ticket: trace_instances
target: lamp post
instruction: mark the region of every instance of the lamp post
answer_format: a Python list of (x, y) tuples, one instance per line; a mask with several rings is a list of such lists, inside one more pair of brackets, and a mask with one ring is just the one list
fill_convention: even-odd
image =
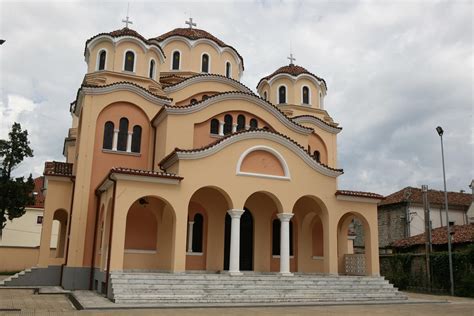
[(454, 290), (453, 267), (452, 263), (451, 242), (451, 238), (449, 221), (448, 206), (448, 201), (446, 185), (445, 166), (444, 158), (443, 137), (442, 138), (444, 131), (439, 125), (436, 129), (437, 132), (440, 137), (441, 143), (442, 162), (443, 172), (444, 187), (445, 203), (446, 219), (447, 227), (448, 249), (449, 266), (450, 278), (450, 286), (451, 284), (450, 291), (451, 295), (454, 296)]

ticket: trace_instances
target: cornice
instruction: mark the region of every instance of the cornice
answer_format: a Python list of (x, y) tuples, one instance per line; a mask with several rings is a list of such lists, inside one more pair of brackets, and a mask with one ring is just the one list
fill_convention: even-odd
[(292, 118), (295, 122), (300, 123), (311, 123), (327, 132), (334, 134), (338, 134), (342, 131), (342, 127), (339, 127), (333, 126), (314, 116), (308, 115), (302, 115), (300, 116), (296, 116)]
[(175, 92), (197, 83), (206, 82), (218, 82), (230, 85), (231, 86), (241, 92), (253, 93), (252, 90), (240, 82), (231, 78), (226, 77), (221, 75), (213, 74), (200, 74), (187, 78), (180, 82), (169, 86), (163, 89), (167, 94)]

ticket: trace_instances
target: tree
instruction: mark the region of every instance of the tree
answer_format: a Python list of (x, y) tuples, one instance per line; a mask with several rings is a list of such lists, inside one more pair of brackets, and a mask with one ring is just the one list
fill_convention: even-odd
[(33, 150), (29, 147), (28, 134), (27, 130), (22, 131), (20, 124), (15, 122), (11, 130), (8, 135), (8, 140), (0, 139), (0, 237), (8, 219), (9, 220), (20, 217), (25, 214), (25, 206), (34, 203), (34, 197), (32, 194), (34, 187), (34, 183), (31, 173), (25, 182), (25, 177), (20, 177), (12, 178), (12, 171), (27, 157), (33, 157)]

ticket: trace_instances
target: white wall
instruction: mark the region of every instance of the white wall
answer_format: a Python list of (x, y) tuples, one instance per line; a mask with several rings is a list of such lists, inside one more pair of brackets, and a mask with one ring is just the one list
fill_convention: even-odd
[[(26, 213), (21, 217), (17, 218), (12, 221), (7, 220), (6, 226), (3, 230), (3, 235), (0, 241), (0, 246), (9, 246), (32, 247), (36, 247), (40, 245), (41, 230), (42, 226), (41, 224), (37, 224), (37, 216), (43, 216), (43, 209), (32, 209), (26, 209)], [(57, 238), (59, 227), (59, 223), (55, 220), (53, 223), (53, 232), (51, 240), (51, 247), (56, 249), (57, 242)]]
[[(423, 207), (419, 206), (410, 206), (410, 215), (411, 219), (410, 226), (410, 236), (418, 235), (425, 232), (424, 215), (424, 211)], [(432, 229), (437, 228), (442, 226), (446, 226), (446, 214), (443, 207), (430, 207), (430, 218), (432, 222)], [(452, 222), (456, 225), (462, 225), (467, 224), (466, 218), (466, 214), (464, 211), (458, 210), (449, 209), (449, 221)]]

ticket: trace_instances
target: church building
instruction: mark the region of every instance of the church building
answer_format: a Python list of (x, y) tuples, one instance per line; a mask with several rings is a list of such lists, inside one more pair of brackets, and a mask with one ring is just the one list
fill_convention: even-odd
[[(46, 194), (39, 260), (36, 270), (42, 283), (61, 285), (67, 289), (93, 289), (104, 294), (109, 291), (111, 273), (125, 271), (207, 272), (237, 276), (248, 273), (272, 273), (290, 278), (305, 273), (331, 275), (357, 274), (379, 276), (377, 206), (382, 196), (372, 193), (338, 189), (338, 178), (344, 174), (337, 161), (337, 137), (342, 129), (329, 114), (331, 106), (324, 101), (329, 89), (325, 80), (296, 63), (291, 54), (288, 63), (275, 70), (269, 69), (254, 91), (240, 82), (245, 68), (243, 56), (232, 46), (201, 29), (190, 19), (185, 26), (148, 39), (129, 27), (127, 18), (127, 26), (115, 31), (97, 34), (86, 41), (84, 52), (87, 72), (70, 107), (72, 125), (64, 142), (65, 162), (46, 162), (44, 171)], [(365, 255), (353, 254), (351, 228), (354, 217), (364, 225)], [(59, 222), (57, 251), (52, 254), (50, 248), (54, 221)]]

